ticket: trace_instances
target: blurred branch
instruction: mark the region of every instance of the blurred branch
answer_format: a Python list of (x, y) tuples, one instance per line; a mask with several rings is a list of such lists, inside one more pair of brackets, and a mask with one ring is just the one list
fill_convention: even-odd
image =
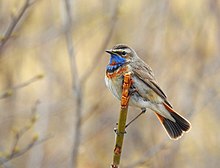
[(123, 142), (125, 131), (127, 116), (128, 109), (129, 97), (129, 91), (131, 84), (131, 75), (130, 73), (126, 73), (124, 76), (124, 80), (122, 89), (121, 106), (120, 115), (118, 125), (118, 127), (116, 131), (116, 138), (114, 151), (113, 156), (113, 162), (111, 166), (113, 168), (117, 168), (119, 167), (122, 150)]
[(0, 54), (4, 46), (10, 38), (11, 37), (13, 32), (14, 32), (14, 30), (18, 24), (20, 20), (24, 17), (24, 15), (30, 6), (32, 6), (37, 0), (31, 2), (30, 0), (26, 0), (25, 2), (19, 11), (17, 15), (18, 16), (14, 16), (13, 14), (11, 22), (8, 27), (4, 35), (3, 36), (2, 38), (1, 36), (0, 47)]
[(86, 72), (82, 75), (80, 82), (83, 84), (88, 80), (88, 76), (89, 78), (93, 72), (94, 72), (95, 68), (99, 62), (102, 55), (107, 46), (110, 41), (113, 34), (118, 17), (118, 10), (120, 1), (116, 1), (116, 2), (112, 15), (110, 23), (110, 27), (109, 32), (108, 32), (104, 41), (102, 44), (102, 45), (98, 51), (95, 55), (95, 58), (94, 58), (92, 63), (91, 63), (90, 67), (88, 67)]
[[(82, 117), (82, 124), (86, 123), (92, 116), (101, 112), (101, 110), (98, 110), (99, 107), (101, 103), (99, 102), (97, 102), (93, 104), (92, 107), (90, 107), (88, 112), (83, 116)], [(100, 100), (102, 100), (101, 98)]]
[(88, 78), (94, 70), (96, 66), (100, 56), (101, 56), (104, 50), (108, 44), (112, 36), (115, 25), (117, 19), (118, 7), (114, 8), (113, 14), (111, 20), (111, 26), (109, 32), (106, 37), (106, 38), (91, 65), (87, 70), (82, 76), (81, 81), (78, 75), (78, 72), (76, 64), (76, 60), (75, 56), (74, 51), (72, 36), (73, 23), (72, 14), (72, 10), (70, 2), (70, 0), (65, 0), (66, 19), (65, 28), (65, 34), (68, 52), (70, 60), (72, 79), (72, 83), (73, 93), (76, 97), (76, 114), (75, 119), (76, 117), (76, 123), (74, 135), (74, 141), (71, 159), (71, 167), (77, 167), (77, 162), (78, 152), (80, 144), (81, 127), (82, 121), (82, 116), (81, 118), (82, 113), (83, 95), (83, 91), (82, 86), (83, 84)]
[(95, 102), (89, 107), (87, 113), (86, 111), (84, 116), (82, 116), (82, 124), (86, 123), (89, 119), (97, 115), (103, 111), (99, 108), (103, 107), (101, 106), (104, 102), (102, 101), (105, 100), (106, 96), (107, 95), (104, 94), (100, 95), (98, 100), (96, 101), (98, 102)]
[(26, 133), (33, 127), (36, 122), (38, 118), (36, 112), (37, 106), (39, 103), (39, 101), (36, 101), (36, 102), (32, 109), (32, 115), (28, 124), (26, 125), (20, 130), (13, 129), (14, 134), (15, 138), (10, 151), (6, 153), (1, 155), (0, 158), (0, 165), (4, 165), (7, 162), (22, 155), (28, 151), (33, 147), (49, 139), (51, 137), (47, 137), (43, 139), (39, 140), (39, 138), (38, 134), (34, 134), (32, 138), (31, 142), (29, 142), (26, 146), (21, 149), (20, 149), (18, 144), (20, 140), (25, 134)]
[(216, 18), (217, 27), (216, 32), (217, 30), (217, 36), (216, 36), (218, 45), (218, 49), (217, 47), (218, 50), (217, 53), (219, 53), (220, 51), (220, 45), (219, 47), (220, 43), (220, 29), (219, 31), (220, 25), (220, 13), (219, 2), (216, 0), (212, 0), (208, 1), (210, 8), (210, 10)]
[(65, 34), (68, 52), (70, 60), (72, 78), (72, 82), (73, 94), (75, 95), (76, 99), (76, 114), (75, 116), (76, 120), (76, 124), (74, 132), (74, 141), (71, 159), (71, 167), (77, 167), (77, 162), (78, 152), (80, 144), (81, 127), (82, 121), (82, 116), (81, 118), (82, 113), (83, 95), (83, 91), (82, 86), (83, 84), (88, 78), (94, 70), (96, 66), (100, 56), (101, 56), (104, 50), (108, 44), (110, 40), (113, 33), (113, 32), (117, 18), (117, 13), (118, 7), (114, 8), (113, 15), (111, 21), (111, 26), (109, 32), (106, 37), (106, 38), (91, 65), (87, 70), (82, 76), (81, 81), (78, 75), (78, 70), (76, 64), (76, 58), (74, 52), (73, 42), (72, 37), (73, 22), (72, 15), (72, 10), (70, 2), (70, 0), (65, 0), (66, 19), (65, 28)]
[(11, 88), (6, 90), (7, 91), (2, 91), (4, 92), (0, 94), (0, 99), (6, 98), (12, 95), (13, 95), (13, 93), (20, 89), (29, 85), (43, 78), (43, 75), (41, 74), (39, 74), (25, 82), (17, 85)]
[(165, 148), (167, 143), (169, 142), (169, 139), (167, 138), (165, 138), (160, 144), (156, 145), (150, 149), (145, 152), (140, 159), (124, 167), (127, 168), (132, 168), (137, 167), (146, 163), (148, 160), (149, 159), (156, 154)]
[(74, 114), (75, 118), (76, 118), (76, 122), (74, 136), (73, 134), (74, 140), (73, 147), (71, 157), (71, 163), (70, 167), (72, 167), (76, 168), (77, 166), (78, 153), (80, 144), (81, 134), (81, 124), (82, 106), (83, 96), (82, 91), (79, 80), (77, 67), (76, 66), (76, 60), (75, 56), (74, 51), (72, 36), (72, 30), (73, 26), (72, 19), (72, 7), (70, 2), (72, 1), (68, 0), (65, 0), (66, 19), (65, 28), (65, 34), (68, 52), (70, 61), (70, 65), (72, 78), (72, 87), (73, 95), (75, 95), (76, 99), (76, 114)]
[(3, 165), (11, 160), (15, 159), (16, 158), (21, 156), (27, 152), (35, 146), (41, 144), (49, 139), (51, 137), (47, 137), (43, 139), (39, 140), (37, 138), (39, 137), (35, 136), (34, 136), (31, 142), (23, 148), (21, 149), (17, 148), (17, 147), (16, 145), (15, 151), (7, 156), (3, 157), (0, 156), (0, 165)]

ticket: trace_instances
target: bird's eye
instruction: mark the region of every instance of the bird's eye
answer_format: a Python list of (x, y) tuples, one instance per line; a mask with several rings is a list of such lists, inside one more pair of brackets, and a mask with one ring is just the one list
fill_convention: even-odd
[(123, 57), (124, 56), (127, 54), (124, 50), (122, 53)]

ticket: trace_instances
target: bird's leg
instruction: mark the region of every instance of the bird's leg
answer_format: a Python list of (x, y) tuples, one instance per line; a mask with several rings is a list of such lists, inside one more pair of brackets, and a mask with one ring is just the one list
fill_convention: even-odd
[[(141, 108), (141, 112), (129, 122), (126, 124), (125, 128), (126, 128), (137, 119), (143, 114), (146, 112), (146, 108)], [(124, 134), (128, 132), (124, 131), (126, 132), (118, 132), (118, 129), (116, 128), (114, 128), (114, 132), (117, 134)], [(116, 126), (118, 126), (118, 123), (116, 123)]]
[(141, 108), (141, 113), (140, 113), (135, 117), (127, 124), (126, 124), (125, 128), (126, 128), (133, 122), (143, 114), (146, 112), (146, 108)]
[[(141, 113), (140, 113), (127, 124), (126, 124), (125, 128), (126, 128), (133, 122), (143, 114), (146, 112), (146, 108), (141, 108)], [(129, 91), (129, 96), (130, 96), (136, 92), (138, 92), (138, 91), (132, 84)], [(114, 128), (114, 132), (117, 134), (125, 134), (126, 132), (127, 131), (119, 133), (117, 128)], [(119, 123), (116, 123), (116, 127), (118, 124)], [(133, 84), (133, 81), (132, 82)]]

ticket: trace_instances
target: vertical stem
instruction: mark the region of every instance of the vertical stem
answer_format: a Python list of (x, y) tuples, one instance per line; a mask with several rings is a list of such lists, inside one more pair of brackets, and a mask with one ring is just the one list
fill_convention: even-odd
[(76, 109), (75, 107), (76, 113), (74, 115), (76, 119), (76, 123), (73, 136), (74, 140), (73, 145), (71, 156), (71, 158), (70, 167), (75, 168), (77, 167), (78, 156), (80, 143), (81, 135), (81, 122), (82, 108), (83, 96), (82, 89), (80, 85), (78, 73), (78, 70), (76, 66), (76, 58), (74, 52), (73, 42), (72, 37), (72, 30), (73, 26), (72, 19), (72, 13), (71, 2), (74, 2), (70, 0), (65, 0), (66, 17), (65, 32), (67, 47), (70, 61), (70, 65), (72, 78), (72, 89), (73, 95), (75, 95), (76, 100), (75, 105), (76, 103)]
[(116, 139), (114, 151), (113, 156), (113, 161), (112, 168), (118, 168), (120, 161), (122, 150), (123, 143), (125, 131), (126, 122), (127, 118), (128, 107), (129, 99), (129, 89), (131, 85), (132, 80), (131, 79), (131, 75), (130, 73), (126, 73), (124, 76), (123, 88), (122, 89), (121, 106), (120, 115), (118, 124), (118, 128), (116, 134), (117, 134)]

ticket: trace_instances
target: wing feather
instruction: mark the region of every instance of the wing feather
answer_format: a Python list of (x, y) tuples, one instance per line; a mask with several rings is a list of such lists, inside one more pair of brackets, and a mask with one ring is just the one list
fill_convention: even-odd
[(136, 76), (142, 81), (149, 87), (158, 95), (164, 100), (166, 104), (167, 104), (171, 107), (173, 106), (167, 101), (167, 97), (166, 95), (158, 85), (153, 73), (152, 69), (146, 64), (143, 61), (139, 60), (138, 60), (131, 64), (132, 68), (133, 67), (132, 69), (135, 76)]

